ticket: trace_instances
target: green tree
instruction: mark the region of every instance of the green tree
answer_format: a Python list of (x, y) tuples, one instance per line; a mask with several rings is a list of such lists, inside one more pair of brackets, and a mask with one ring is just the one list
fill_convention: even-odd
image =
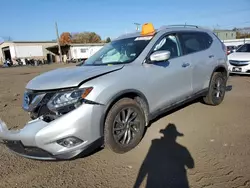
[(237, 31), (239, 29), (235, 27), (236, 28), (231, 29), (234, 31)]
[(100, 43), (101, 41), (101, 37), (97, 34), (94, 32), (82, 32), (78, 33), (72, 34), (72, 43)]
[(244, 33), (236, 32), (236, 38), (239, 39), (246, 38), (250, 38), (250, 34), (248, 33)]
[(111, 38), (109, 37), (107, 37), (106, 42), (107, 43), (111, 42)]

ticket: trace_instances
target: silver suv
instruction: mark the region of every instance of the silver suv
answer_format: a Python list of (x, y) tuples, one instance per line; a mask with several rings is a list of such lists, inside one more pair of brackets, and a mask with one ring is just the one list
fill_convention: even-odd
[(0, 121), (0, 137), (3, 142), (11, 151), (28, 158), (51, 160), (58, 159), (70, 159), (103, 144), (108, 148), (117, 153), (126, 153), (138, 145), (142, 138), (147, 125), (159, 115), (179, 105), (196, 98), (202, 98), (205, 103), (211, 105), (218, 105), (223, 101), (228, 77), (227, 56), (225, 47), (212, 31), (193, 26), (166, 26), (156, 30), (148, 24), (144, 24), (141, 32), (124, 35), (109, 43), (91, 57), (81, 66), (56, 69), (38, 76), (31, 80), (27, 85), (22, 108), (30, 113), (33, 120), (29, 122), (20, 130), (8, 130), (4, 122)]

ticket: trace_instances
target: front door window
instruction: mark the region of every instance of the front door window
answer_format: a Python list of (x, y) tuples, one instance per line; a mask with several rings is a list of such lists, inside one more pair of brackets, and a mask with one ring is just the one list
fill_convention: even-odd
[(177, 57), (181, 55), (180, 53), (180, 49), (178, 44), (177, 39), (175, 35), (169, 35), (165, 37), (161, 40), (155, 45), (153, 52), (162, 50), (166, 50), (170, 52), (171, 53), (170, 55), (170, 59), (173, 58)]

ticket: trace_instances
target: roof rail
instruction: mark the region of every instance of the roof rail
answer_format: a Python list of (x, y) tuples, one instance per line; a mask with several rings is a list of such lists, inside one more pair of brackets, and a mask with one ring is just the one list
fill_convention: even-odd
[(165, 25), (161, 27), (157, 30), (162, 30), (167, 29), (171, 27), (191, 27), (200, 28), (198, 26), (194, 25)]
[(199, 27), (195, 25), (191, 25), (183, 24), (184, 25), (180, 24), (182, 25), (167, 25), (167, 27), (192, 27), (199, 28)]

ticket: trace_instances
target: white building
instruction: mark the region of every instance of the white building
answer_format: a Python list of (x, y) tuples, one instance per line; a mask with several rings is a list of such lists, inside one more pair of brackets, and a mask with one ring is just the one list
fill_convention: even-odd
[[(33, 59), (42, 59), (46, 60), (50, 62), (58, 62), (59, 60), (59, 53), (58, 46), (56, 41), (12, 41), (10, 42), (4, 42), (0, 44), (0, 62), (4, 62), (5, 60), (9, 59), (13, 61), (18, 58), (19, 58), (23, 60), (26, 58)], [(61, 46), (62, 53), (64, 58), (63, 59), (64, 62), (66, 57), (66, 59), (75, 59), (77, 60), (82, 59), (86, 59), (88, 58), (104, 46), (104, 43), (91, 43), (87, 44), (73, 44), (69, 45)]]
[(93, 43), (91, 44), (71, 44), (70, 47), (70, 58), (75, 59), (87, 59), (91, 56), (96, 52), (101, 49), (104, 45), (104, 43)]
[(18, 58), (22, 59), (27, 58), (46, 59), (52, 61), (50, 62), (56, 61), (56, 54), (52, 53), (51, 51), (47, 50), (47, 47), (51, 46), (56, 44), (56, 42), (50, 41), (13, 41), (9, 42), (4, 42), (0, 44), (0, 61), (5, 61), (3, 60), (9, 59), (13, 60)]
[(250, 43), (250, 38), (247, 38), (243, 39), (239, 39), (225, 40), (221, 41), (227, 46), (235, 46), (242, 45), (246, 43)]

